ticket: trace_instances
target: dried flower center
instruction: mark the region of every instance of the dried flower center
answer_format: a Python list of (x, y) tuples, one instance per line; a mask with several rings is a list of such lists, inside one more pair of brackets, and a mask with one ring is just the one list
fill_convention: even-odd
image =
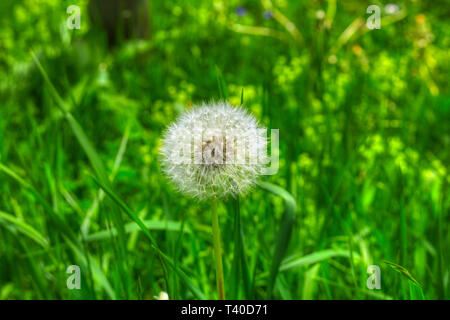
[(216, 168), (226, 164), (227, 156), (226, 142), (226, 138), (222, 136), (223, 137), (214, 137), (205, 141), (203, 141), (202, 146), (202, 164), (209, 167)]

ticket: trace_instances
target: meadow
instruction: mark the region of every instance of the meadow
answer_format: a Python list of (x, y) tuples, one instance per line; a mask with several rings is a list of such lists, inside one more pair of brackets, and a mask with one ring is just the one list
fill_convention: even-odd
[[(96, 0), (1, 0), (0, 5), (0, 299), (156, 299), (165, 291), (170, 299), (217, 299), (211, 223), (211, 204), (178, 193), (161, 169), (160, 151), (163, 132), (179, 115), (204, 101), (225, 100), (236, 105), (241, 104), (269, 129), (279, 129), (279, 170), (275, 175), (263, 176), (251, 191), (236, 198), (221, 199), (218, 204), (226, 299), (449, 299), (450, 205), (450, 97), (448, 87), (450, 52), (449, 4), (444, 1), (400, 0), (393, 3), (377, 1), (297, 0), (229, 0), (129, 1), (138, 7), (108, 11), (95, 7)], [(380, 29), (367, 29), (368, 5), (378, 5), (381, 11)], [(67, 7), (77, 4), (81, 15), (80, 29), (69, 29)], [(79, 266), (80, 289), (68, 286), (69, 266)], [(380, 288), (369, 287), (374, 271), (378, 265)]]

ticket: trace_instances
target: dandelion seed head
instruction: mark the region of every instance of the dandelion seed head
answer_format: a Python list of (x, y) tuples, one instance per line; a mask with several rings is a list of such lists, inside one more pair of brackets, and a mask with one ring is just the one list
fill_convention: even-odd
[(396, 4), (388, 3), (390, 4), (386, 4), (384, 8), (385, 13), (389, 15), (394, 15), (398, 13), (399, 13), (400, 9), (398, 5)]
[(164, 172), (180, 192), (202, 200), (215, 197), (224, 198), (228, 196), (234, 197), (244, 193), (253, 186), (268, 161), (267, 152), (267, 134), (259, 124), (255, 117), (241, 107), (233, 106), (227, 102), (219, 102), (203, 103), (182, 114), (176, 121), (169, 126), (162, 140), (161, 154), (162, 158), (162, 167)]
[(155, 299), (158, 300), (169, 300), (169, 297), (167, 293), (163, 291), (161, 291), (158, 296), (154, 296)]

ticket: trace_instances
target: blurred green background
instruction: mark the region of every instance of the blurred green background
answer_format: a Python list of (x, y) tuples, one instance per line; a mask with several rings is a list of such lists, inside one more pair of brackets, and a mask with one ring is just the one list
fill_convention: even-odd
[[(449, 69), (450, 7), (447, 1), (330, 1), (247, 0), (111, 1), (1, 0), (0, 5), (0, 299), (152, 299), (164, 290), (170, 299), (217, 298), (210, 223), (210, 205), (179, 195), (160, 172), (158, 150), (164, 128), (185, 110), (202, 101), (222, 98), (238, 105), (243, 90), (245, 106), (268, 128), (280, 128), (280, 169), (277, 175), (262, 178), (288, 192), (296, 200), (295, 219), (282, 198), (259, 187), (237, 200), (228, 199), (219, 205), (224, 253), (227, 298), (332, 299), (449, 299), (449, 260), (450, 246), (449, 223), (450, 101), (448, 86)], [(381, 30), (368, 30), (366, 8), (373, 3), (381, 8)], [(81, 267), (81, 290), (68, 290), (66, 268), (73, 264)], [(81, 29), (68, 30), (66, 8), (73, 3), (81, 8)], [(172, 261), (172, 266), (152, 249), (150, 239), (130, 218), (130, 212), (141, 219), (162, 252)], [(366, 285), (369, 265), (381, 267), (381, 289), (369, 290)], [(114, 197), (103, 192), (92, 176), (111, 189)], [(45, 81), (36, 61), (40, 61), (49, 81)], [(282, 251), (284, 241), (289, 241), (286, 251)]]

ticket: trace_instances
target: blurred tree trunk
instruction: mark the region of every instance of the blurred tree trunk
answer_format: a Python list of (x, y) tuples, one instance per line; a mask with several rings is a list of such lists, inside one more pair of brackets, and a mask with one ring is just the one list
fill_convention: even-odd
[(148, 0), (91, 0), (89, 3), (89, 13), (92, 25), (95, 27), (103, 29), (106, 33), (108, 41), (108, 45), (111, 47), (116, 45), (127, 39), (145, 38), (147, 39), (151, 37), (151, 17), (149, 13), (150, 4)]

